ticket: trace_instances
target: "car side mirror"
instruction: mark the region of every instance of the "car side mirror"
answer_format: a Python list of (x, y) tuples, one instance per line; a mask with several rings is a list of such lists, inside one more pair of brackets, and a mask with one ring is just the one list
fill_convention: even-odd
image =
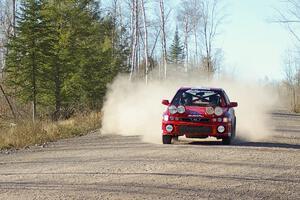
[(169, 100), (162, 100), (162, 104), (167, 106), (171, 105), (170, 104)]
[(238, 105), (238, 103), (236, 102), (230, 102), (229, 108), (230, 107), (237, 107)]

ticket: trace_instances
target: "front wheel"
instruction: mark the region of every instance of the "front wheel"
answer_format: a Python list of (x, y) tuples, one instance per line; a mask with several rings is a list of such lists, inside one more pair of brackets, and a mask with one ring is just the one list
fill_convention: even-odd
[(174, 140), (172, 141), (178, 141), (179, 139), (179, 137), (178, 136), (174, 136), (172, 139)]
[(232, 136), (231, 134), (232, 140), (235, 139), (236, 135), (236, 118), (235, 118), (233, 127)]
[(230, 145), (231, 143), (234, 139), (236, 135), (236, 119), (235, 117), (234, 124), (232, 130), (231, 136), (226, 137), (222, 139), (222, 144), (225, 145)]
[(163, 144), (171, 144), (172, 136), (170, 135), (163, 135), (162, 138)]

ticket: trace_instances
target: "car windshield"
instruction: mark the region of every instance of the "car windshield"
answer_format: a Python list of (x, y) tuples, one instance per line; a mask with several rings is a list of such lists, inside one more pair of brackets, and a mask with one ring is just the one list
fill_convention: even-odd
[(222, 97), (218, 92), (209, 90), (197, 89), (190, 89), (188, 90), (180, 90), (175, 96), (172, 102), (172, 104), (178, 106), (178, 105), (189, 106), (199, 106), (203, 107), (212, 106), (221, 106), (222, 102)]

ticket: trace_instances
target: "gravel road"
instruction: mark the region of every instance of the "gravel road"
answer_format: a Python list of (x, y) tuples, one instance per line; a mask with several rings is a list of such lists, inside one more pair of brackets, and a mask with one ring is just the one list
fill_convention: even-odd
[(276, 135), (262, 142), (237, 141), (231, 146), (223, 146), (220, 142), (212, 141), (197, 141), (185, 140), (172, 145), (164, 145), (143, 143), (138, 136), (125, 137), (114, 135), (102, 135), (97, 132), (82, 137), (65, 140), (49, 144), (46, 148), (36, 147), (8, 154), (0, 153), (0, 199), (123, 199), (237, 199), (300, 199), (300, 116), (281, 113), (276, 113), (272, 116), (276, 124)]

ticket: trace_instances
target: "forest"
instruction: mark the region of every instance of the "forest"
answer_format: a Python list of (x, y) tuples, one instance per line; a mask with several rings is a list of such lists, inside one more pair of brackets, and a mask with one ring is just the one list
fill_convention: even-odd
[(32, 110), (33, 118), (50, 117), (55, 120), (69, 116), (72, 112), (89, 109), (94, 110), (101, 110), (107, 84), (111, 82), (117, 74), (124, 73), (129, 75), (129, 80), (144, 79), (146, 84), (153, 79), (165, 79), (174, 72), (197, 73), (201, 76), (206, 77), (212, 76), (219, 69), (222, 56), (222, 50), (213, 45), (220, 27), (225, 18), (223, 2), (218, 0), (212, 1), (202, 0), (184, 1), (180, 2), (180, 9), (172, 10), (168, 5), (172, 2), (136, 0), (129, 1), (63, 0), (45, 0), (5, 1), (1, 0), (2, 13), (1, 18), (3, 31), (2, 38), (2, 81), (1, 85), (8, 102), (11, 98), (11, 111), (16, 117), (22, 108), (27, 107), (24, 112)]
[[(179, 73), (185, 77), (196, 74), (201, 79), (211, 80), (217, 75), (223, 73), (223, 49), (217, 45), (216, 41), (221, 33), (228, 17), (227, 2), (223, 0), (180, 0), (176, 9), (172, 6), (172, 1), (166, 0), (30, 0), (0, 0), (0, 93), (0, 120), (2, 124), (17, 124), (19, 120), (36, 122), (65, 120), (79, 115), (91, 113), (98, 113), (96, 119), (101, 119), (101, 111), (105, 98), (107, 87), (120, 73), (128, 76), (128, 81), (142, 80), (146, 84), (154, 80), (165, 80)], [(289, 55), (285, 67), (285, 79), (275, 83), (276, 87), (289, 97), (288, 105), (293, 112), (300, 112), (300, 73), (298, 55)], [(277, 23), (284, 24), (291, 33), (292, 37), (297, 37), (296, 29), (291, 24), (295, 18), (294, 13), (298, 13), (298, 3), (293, 1), (287, 1), (291, 8), (290, 12), (280, 11)]]

